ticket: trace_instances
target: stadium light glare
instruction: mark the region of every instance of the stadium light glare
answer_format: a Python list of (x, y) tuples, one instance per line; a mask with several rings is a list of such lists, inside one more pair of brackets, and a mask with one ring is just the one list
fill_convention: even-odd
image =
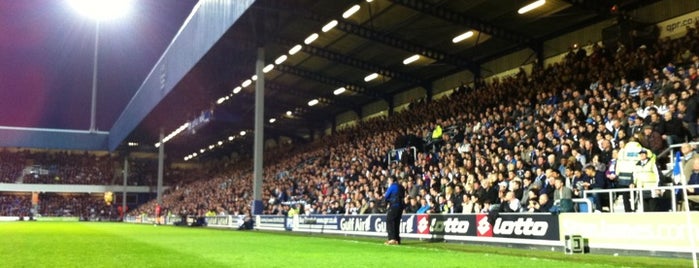
[(244, 81), (241, 86), (244, 88), (250, 86), (252, 83), (253, 82), (249, 79), (248, 79)]
[(222, 97), (220, 98), (215, 102), (220, 105), (221, 104), (226, 101), (225, 97)]
[(377, 78), (378, 78), (378, 73), (373, 73), (369, 75), (364, 78), (365, 83), (366, 82), (369, 82)]
[(269, 123), (273, 123), (276, 122), (276, 118), (270, 118), (269, 121)]
[(234, 94), (238, 94), (242, 89), (242, 87), (240, 86), (236, 86), (238, 87), (234, 88), (233, 92)]
[(235, 138), (233, 136), (229, 136), (228, 139), (230, 141), (231, 141)]
[(280, 56), (276, 59), (275, 59), (274, 63), (277, 65), (279, 65), (283, 63), (283, 62), (287, 60), (287, 55), (282, 55)]
[(69, 0), (69, 4), (77, 11), (83, 15), (97, 21), (101, 21), (118, 18), (130, 13), (133, 5), (133, 0)]
[(519, 15), (520, 14), (524, 14), (535, 9), (540, 7), (544, 5), (547, 2), (544, 0), (538, 0), (536, 1), (524, 6), (518, 10)]
[[(167, 142), (176, 136), (190, 126), (190, 123), (188, 122), (179, 127), (175, 130), (163, 138), (163, 143), (165, 143)], [(160, 142), (157, 142), (155, 145), (156, 148), (159, 148), (161, 144)]]
[(240, 131), (239, 135), (240, 133), (240, 136), (245, 136), (246, 135), (246, 131)]
[(341, 87), (339, 88), (335, 90), (334, 90), (333, 94), (335, 95), (339, 95), (345, 92), (346, 90), (346, 88), (345, 87)]
[(219, 146), (223, 145), (223, 141), (219, 141), (217, 142), (218, 146)]
[(357, 12), (360, 8), (361, 7), (357, 4), (351, 7), (342, 14), (342, 16), (345, 20), (346, 19), (350, 17)]
[(270, 64), (266, 65), (263, 69), (263, 72), (266, 73), (270, 72), (274, 67), (274, 64)]
[(302, 48), (303, 47), (299, 44), (297, 44), (288, 51), (289, 53), (289, 55), (293, 55), (300, 51)]
[(403, 60), (403, 64), (406, 65), (407, 65), (416, 61), (420, 59), (420, 55), (419, 54), (415, 54)]
[(288, 116), (290, 116), (294, 113), (291, 111), (287, 111), (286, 114)]
[(322, 30), (323, 32), (327, 32), (331, 30), (338, 25), (338, 21), (336, 20), (332, 20), (324, 26), (323, 26)]
[(474, 35), (473, 31), (468, 31), (453, 38), (452, 41), (454, 43), (458, 43), (471, 37)]
[(313, 99), (308, 102), (308, 106), (313, 106), (318, 104), (319, 102), (319, 100), (317, 99)]
[(200, 149), (200, 153), (204, 153), (205, 151), (205, 149)]
[(310, 35), (304, 40), (304, 42), (306, 45), (310, 44), (316, 40), (319, 36), (317, 33), (314, 33)]

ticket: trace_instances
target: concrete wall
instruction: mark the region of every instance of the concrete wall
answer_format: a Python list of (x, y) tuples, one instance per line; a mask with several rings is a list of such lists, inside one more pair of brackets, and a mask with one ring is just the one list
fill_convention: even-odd
[(469, 71), (466, 70), (438, 79), (432, 83), (433, 91), (433, 95), (436, 96), (443, 92), (452, 90), (461, 85), (461, 83), (469, 83), (474, 79), (473, 74)]

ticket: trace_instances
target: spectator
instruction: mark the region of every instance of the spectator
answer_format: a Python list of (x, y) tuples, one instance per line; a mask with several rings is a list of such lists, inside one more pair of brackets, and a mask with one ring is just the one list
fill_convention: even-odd
[[(690, 209), (696, 208), (699, 203), (699, 191), (699, 187), (693, 186), (695, 187), (689, 187), (686, 189), (688, 197), (689, 205)], [(699, 159), (694, 159), (692, 162), (692, 173), (686, 185), (699, 185)]]
[(421, 205), (419, 209), (418, 209), (416, 213), (419, 214), (424, 214), (429, 213), (431, 207), (429, 203), (428, 203), (426, 199), (421, 199), (420, 201)]
[(573, 194), (571, 189), (565, 185), (564, 179), (561, 177), (557, 177), (555, 181), (555, 189), (553, 203), (552, 212), (573, 212), (573, 207), (572, 196)]
[[(636, 164), (633, 175), (634, 182), (631, 186), (632, 189), (636, 187), (643, 189), (658, 186), (659, 178), (658, 168), (656, 167), (653, 159), (649, 158), (648, 153), (644, 148), (639, 153), (639, 160)], [(655, 211), (656, 209), (657, 196), (656, 190), (642, 190), (642, 195), (644, 211)]]

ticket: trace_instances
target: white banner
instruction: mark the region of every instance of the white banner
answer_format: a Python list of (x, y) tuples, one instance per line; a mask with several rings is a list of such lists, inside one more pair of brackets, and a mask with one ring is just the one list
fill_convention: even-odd
[(699, 20), (699, 10), (693, 12), (664, 21), (657, 24), (659, 28), (660, 38), (670, 37), (674, 39), (685, 35), (687, 31), (687, 27), (694, 27), (695, 23)]

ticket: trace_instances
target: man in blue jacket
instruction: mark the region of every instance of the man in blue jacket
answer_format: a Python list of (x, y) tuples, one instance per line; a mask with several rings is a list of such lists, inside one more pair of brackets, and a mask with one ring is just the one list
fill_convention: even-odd
[(387, 225), (388, 241), (385, 242), (386, 245), (396, 245), (400, 244), (400, 225), (404, 206), (405, 188), (399, 183), (395, 177), (390, 176), (388, 180), (389, 186), (384, 197), (389, 206), (386, 217)]

